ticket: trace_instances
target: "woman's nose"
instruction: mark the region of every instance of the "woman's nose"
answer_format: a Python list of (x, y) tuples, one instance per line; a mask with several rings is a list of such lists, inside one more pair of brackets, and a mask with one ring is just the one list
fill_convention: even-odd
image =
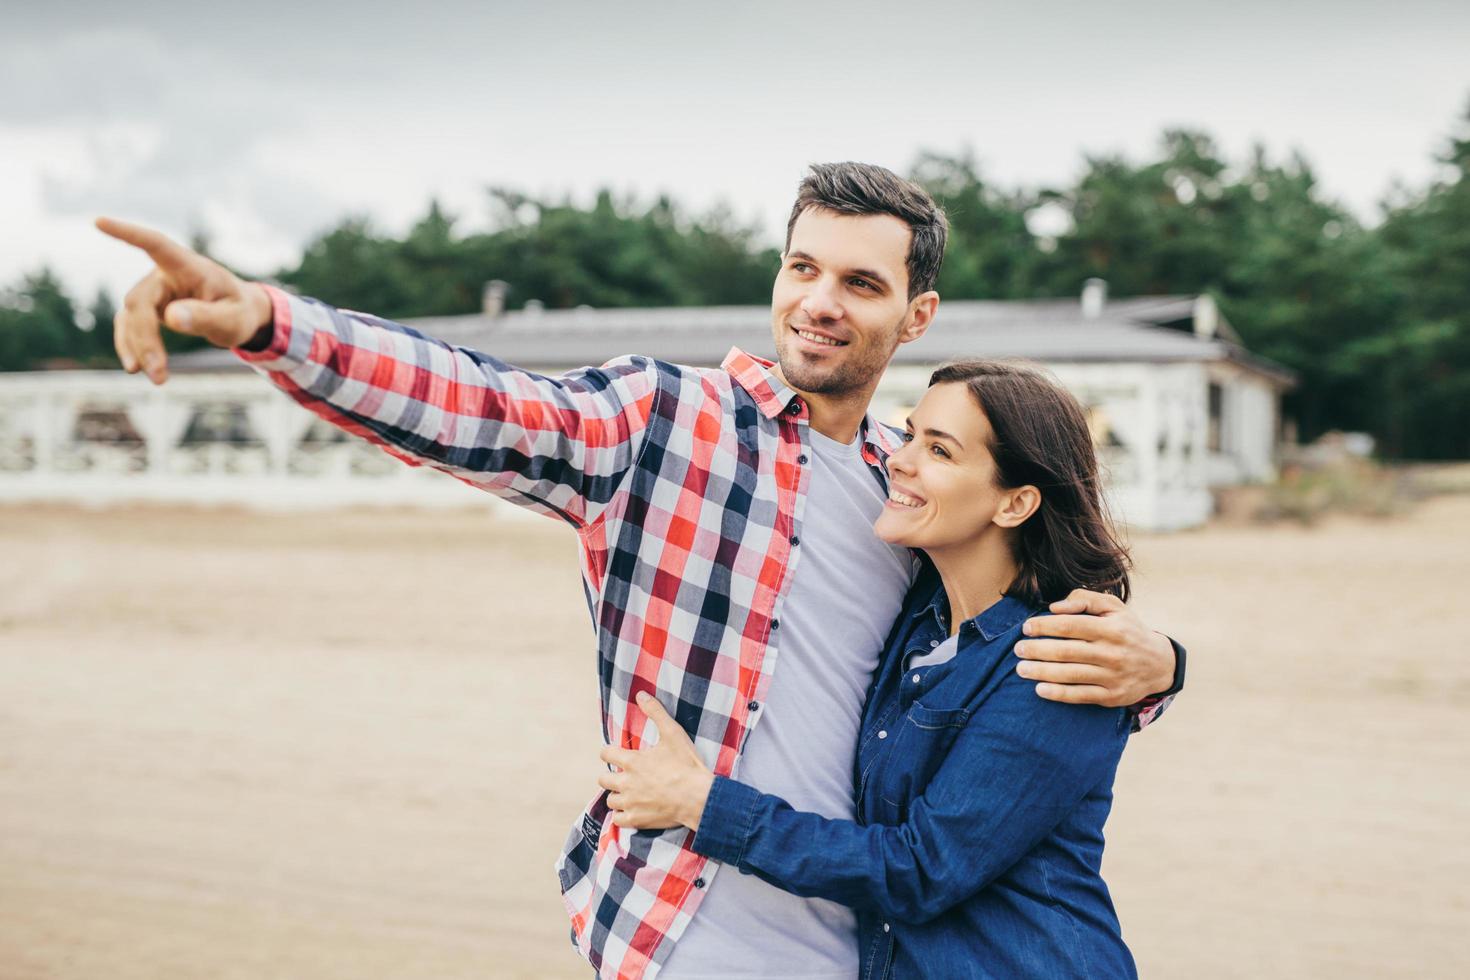
[(913, 472), (909, 450), (912, 443), (904, 443), (893, 453), (888, 457), (888, 470), (893, 471), (898, 471), (911, 476)]

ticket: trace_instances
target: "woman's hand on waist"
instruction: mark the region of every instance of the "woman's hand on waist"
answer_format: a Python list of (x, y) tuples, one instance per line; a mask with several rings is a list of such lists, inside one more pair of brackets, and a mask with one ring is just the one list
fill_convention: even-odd
[(607, 802), (613, 813), (613, 822), (618, 826), (640, 829), (666, 828), (681, 825), (697, 830), (715, 776), (699, 757), (689, 736), (656, 699), (646, 693), (637, 695), (637, 704), (654, 723), (660, 736), (657, 743), (640, 751), (606, 746), (600, 753), (601, 760), (617, 768), (600, 776), (597, 784), (610, 792)]

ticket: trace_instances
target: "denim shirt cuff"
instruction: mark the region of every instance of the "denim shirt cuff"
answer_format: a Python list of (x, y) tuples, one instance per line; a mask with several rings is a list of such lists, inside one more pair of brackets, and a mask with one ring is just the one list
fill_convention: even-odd
[(700, 819), (700, 824), (691, 845), (694, 852), (726, 864), (738, 865), (746, 850), (751, 837), (754, 813), (761, 794), (751, 786), (717, 775), (714, 779)]

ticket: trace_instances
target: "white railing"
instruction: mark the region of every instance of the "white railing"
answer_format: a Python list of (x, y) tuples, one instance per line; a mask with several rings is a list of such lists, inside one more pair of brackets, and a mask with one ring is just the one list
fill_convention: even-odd
[[(250, 372), (178, 375), (161, 388), (119, 372), (77, 371), (0, 374), (0, 501), (64, 501), (100, 505), (135, 502), (228, 504), (270, 509), (328, 508), (348, 505), (483, 506), (507, 515), (526, 513), (426, 467), (410, 467), (322, 421)], [(1195, 366), (1055, 365), (1057, 375), (1090, 407), (1115, 515), (1141, 529), (1170, 529), (1198, 525), (1210, 514), (1203, 448), (1203, 381)], [(873, 409), (878, 418), (900, 421), (924, 390), (928, 371), (895, 367), (880, 386)]]
[(367, 444), (351, 439), (251, 374), (181, 375), (160, 387), (121, 372), (70, 371), (0, 374), (0, 501), (66, 501), (100, 505), (141, 501), (240, 505), (268, 508), (330, 507), (351, 505), (489, 506), (513, 513), (515, 509), (427, 467), (409, 467)]

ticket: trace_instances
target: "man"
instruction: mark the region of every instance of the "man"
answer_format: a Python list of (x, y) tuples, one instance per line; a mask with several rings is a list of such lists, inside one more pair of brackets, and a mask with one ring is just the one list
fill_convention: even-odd
[[(599, 650), (604, 730), (609, 743), (635, 749), (657, 733), (634, 699), (647, 691), (668, 705), (715, 773), (740, 775), (804, 809), (851, 818), (854, 745), (868, 679), (915, 569), (912, 555), (878, 542), (870, 527), (887, 494), (882, 463), (897, 437), (865, 415), (869, 401), (897, 345), (920, 338), (934, 319), (946, 228), (943, 214), (920, 188), (877, 166), (817, 165), (801, 185), (771, 303), (777, 365), (733, 349), (720, 369), (694, 369), (631, 356), (551, 380), (424, 337), (411, 329), (246, 282), (154, 232), (102, 218), (99, 228), (148, 252), (157, 266), (130, 294), (115, 323), (118, 352), (127, 370), (167, 378), (158, 324), (231, 348), (308, 409), (414, 464), (424, 463), (574, 526)], [(687, 830), (632, 834), (614, 825), (600, 796), (573, 828), (557, 868), (578, 949), (604, 977), (713, 977), (851, 978), (858, 965), (853, 916), (846, 908), (786, 894), (756, 879), (720, 869), (690, 851)], [(1152, 694), (1174, 688), (1175, 649), (1109, 596), (1075, 593), (1054, 615), (1017, 668), (1053, 699), (1136, 707), (1139, 728), (1164, 707)]]

